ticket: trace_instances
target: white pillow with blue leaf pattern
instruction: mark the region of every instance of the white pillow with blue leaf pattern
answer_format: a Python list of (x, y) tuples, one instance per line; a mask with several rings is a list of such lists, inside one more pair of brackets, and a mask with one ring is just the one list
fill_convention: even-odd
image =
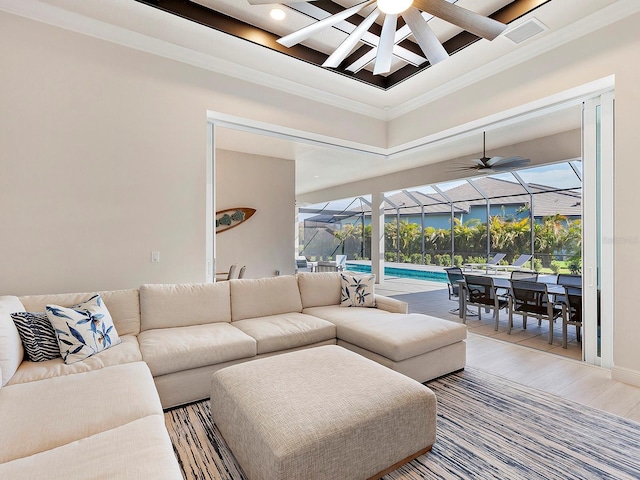
[(354, 274), (349, 272), (345, 272), (341, 274), (341, 302), (340, 306), (347, 307), (376, 307), (374, 288), (376, 274)]
[(86, 301), (78, 305), (68, 308), (55, 305), (46, 305), (47, 316), (55, 330), (63, 361), (68, 365), (85, 359), (110, 347), (121, 343), (110, 314), (98, 293)]

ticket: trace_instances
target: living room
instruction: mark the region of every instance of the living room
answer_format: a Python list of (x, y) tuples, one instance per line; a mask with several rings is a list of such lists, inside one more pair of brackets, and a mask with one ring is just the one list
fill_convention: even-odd
[[(594, 1), (579, 36), (493, 73), (440, 88), (413, 101), (398, 90), (351, 89), (351, 80), (310, 65), (301, 66), (310, 83), (294, 84), (277, 78), (278, 60), (260, 74), (241, 63), (232, 63), (227, 56), (248, 57), (263, 47), (234, 41), (234, 53), (224, 51), (223, 34), (191, 26), (137, 2), (116, 1), (99, 14), (83, 3), (69, 0), (22, 1), (0, 0), (0, 37), (3, 42), (0, 101), (3, 113), (0, 137), (3, 172), (0, 183), (5, 233), (0, 239), (3, 272), (0, 291), (5, 296), (136, 289), (142, 285), (204, 282), (213, 274), (208, 202), (215, 195), (216, 207), (257, 206), (258, 212), (233, 238), (220, 235), (215, 247), (230, 254), (215, 261), (222, 268), (246, 253), (250, 278), (293, 274), (294, 202), (315, 202), (445, 180), (446, 173), (435, 164), (308, 192), (296, 192), (295, 161), (221, 149), (215, 153), (218, 170), (213, 187), (206, 160), (210, 154), (210, 120), (223, 118), (242, 119), (249, 125), (274, 125), (286, 132), (306, 132), (309, 137), (381, 153), (417, 142), (424, 142), (464, 125), (486, 123), (503, 114), (610, 78), (615, 88), (614, 251), (614, 322), (612, 379), (640, 387), (640, 332), (635, 305), (635, 273), (640, 266), (636, 253), (640, 227), (635, 221), (636, 155), (636, 114), (640, 108), (637, 25), (640, 18), (636, 1)], [(204, 52), (188, 48), (191, 41), (207, 45)], [(177, 27), (189, 28), (195, 37), (187, 40)], [(422, 80), (419, 75), (405, 81), (410, 88)], [(151, 251), (160, 251), (160, 262), (151, 262)], [(266, 52), (268, 61), (284, 55)], [(332, 85), (329, 91), (318, 88), (323, 83)], [(162, 37), (154, 40), (150, 30)]]

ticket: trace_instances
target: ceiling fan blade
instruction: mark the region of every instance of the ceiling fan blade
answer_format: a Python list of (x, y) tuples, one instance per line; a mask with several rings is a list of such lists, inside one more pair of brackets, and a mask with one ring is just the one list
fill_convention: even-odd
[(490, 40), (492, 40), (502, 33), (507, 27), (505, 24), (450, 3), (445, 0), (414, 0), (414, 6), (435, 16), (460, 27), (480, 37)]
[(338, 13), (318, 21), (310, 25), (277, 40), (277, 42), (287, 47), (291, 47), (305, 40), (314, 34), (324, 29), (334, 25), (350, 17), (376, 1), (377, 0), (369, 0), (344, 10)]
[(485, 168), (489, 168), (485, 160), (481, 159), (473, 159), (472, 162), (474, 165), (470, 168), (475, 168), (480, 169)]
[(380, 10), (376, 7), (342, 43), (330, 56), (323, 64), (324, 67), (338, 67), (356, 45), (362, 38), (364, 34), (376, 20), (380, 14)]
[(489, 158), (486, 162), (485, 162), (487, 166), (491, 167), (495, 165), (501, 164), (504, 160), (508, 160), (508, 158), (497, 156)]
[(396, 14), (386, 14), (378, 46), (376, 61), (374, 67), (374, 75), (390, 72), (393, 55), (393, 48), (395, 44), (395, 37), (398, 15)]
[(507, 158), (503, 158), (499, 161), (495, 163), (490, 168), (495, 171), (503, 171), (510, 170), (523, 167), (529, 164), (530, 159), (525, 159), (521, 157), (511, 157)]
[(411, 7), (402, 14), (402, 16), (412, 32), (417, 42), (427, 58), (432, 65), (444, 60), (449, 56), (446, 51), (425, 19), (423, 18), (418, 9)]

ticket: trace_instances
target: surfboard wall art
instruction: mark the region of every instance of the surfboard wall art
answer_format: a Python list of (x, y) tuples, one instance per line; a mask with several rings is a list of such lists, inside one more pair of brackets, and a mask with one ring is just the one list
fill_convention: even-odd
[(217, 234), (231, 229), (239, 225), (250, 218), (256, 211), (254, 208), (239, 207), (237, 208), (228, 209), (216, 212), (215, 223), (215, 228)]

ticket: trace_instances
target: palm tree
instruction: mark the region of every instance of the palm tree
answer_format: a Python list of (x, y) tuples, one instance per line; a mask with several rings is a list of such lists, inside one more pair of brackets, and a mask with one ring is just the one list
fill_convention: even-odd
[(332, 232), (334, 236), (340, 243), (341, 250), (341, 254), (345, 255), (345, 244), (348, 239), (353, 237), (356, 230), (356, 227), (352, 224), (346, 224), (341, 226), (341, 229), (337, 230), (333, 230)]
[(415, 223), (409, 223), (406, 221), (400, 221), (400, 229), (399, 236), (401, 248), (403, 252), (408, 258), (411, 253), (411, 246), (416, 240), (420, 238), (421, 230), (420, 226)]

